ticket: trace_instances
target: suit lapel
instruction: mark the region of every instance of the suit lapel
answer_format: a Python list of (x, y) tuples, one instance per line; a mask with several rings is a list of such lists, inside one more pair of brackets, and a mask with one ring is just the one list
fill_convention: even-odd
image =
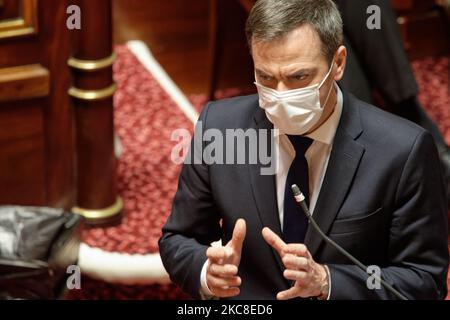
[[(362, 131), (358, 107), (355, 98), (343, 91), (344, 97), (343, 111), (335, 137), (332, 150), (314, 214), (314, 218), (323, 231), (327, 234), (347, 194), (364, 152), (364, 147), (355, 140), (361, 135)], [(281, 237), (281, 230), (276, 195), (276, 175), (261, 175), (260, 170), (262, 165), (248, 165), (254, 200), (262, 225), (269, 228)], [(305, 243), (314, 257), (322, 241), (319, 235), (310, 227), (307, 232), (305, 239)], [(255, 114), (255, 128), (271, 130), (273, 126), (259, 107)], [(285, 269), (277, 252), (272, 248), (272, 252), (281, 272)]]
[[(324, 233), (328, 233), (329, 230), (338, 213), (351, 185), (359, 164), (364, 152), (364, 147), (355, 140), (359, 137), (362, 132), (358, 106), (355, 102), (353, 97), (344, 92), (344, 100), (343, 109), (340, 122), (334, 139), (333, 146), (328, 165), (318, 199), (316, 207), (313, 213), (314, 218)], [(313, 256), (316, 254), (323, 240), (312, 227), (309, 227), (305, 239), (305, 244)]]
[[(254, 200), (256, 205), (260, 220), (263, 226), (269, 228), (281, 237), (281, 227), (278, 212), (278, 208), (276, 194), (276, 175), (262, 175), (260, 170), (263, 166), (259, 163), (255, 165), (249, 165), (250, 180), (252, 188)], [(258, 108), (255, 117), (255, 126), (256, 130), (265, 129), (270, 131), (274, 127), (266, 117), (262, 109)], [(281, 272), (284, 270), (283, 264), (277, 252), (272, 248), (272, 252)], [(271, 146), (270, 134), (268, 136), (267, 146)], [(275, 151), (270, 147), (269, 148), (269, 154)]]

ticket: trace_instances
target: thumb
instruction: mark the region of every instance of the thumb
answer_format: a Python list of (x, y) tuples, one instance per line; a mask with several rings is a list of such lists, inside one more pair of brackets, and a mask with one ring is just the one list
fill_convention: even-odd
[(235, 225), (233, 232), (232, 238), (228, 244), (227, 246), (228, 246), (240, 253), (242, 250), (243, 243), (246, 235), (246, 223), (244, 219), (238, 219)]

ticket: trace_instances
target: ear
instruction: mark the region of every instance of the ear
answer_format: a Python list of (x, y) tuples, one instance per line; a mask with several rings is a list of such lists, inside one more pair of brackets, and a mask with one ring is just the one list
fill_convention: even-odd
[(337, 81), (341, 80), (344, 74), (346, 65), (347, 51), (345, 47), (346, 46), (340, 46), (337, 51), (336, 53), (335, 60), (336, 71), (335, 72), (334, 80)]

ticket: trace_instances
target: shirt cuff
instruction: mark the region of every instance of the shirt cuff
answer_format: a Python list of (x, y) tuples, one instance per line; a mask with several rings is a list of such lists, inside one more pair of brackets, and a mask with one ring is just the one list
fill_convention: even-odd
[(209, 264), (209, 260), (210, 259), (206, 260), (202, 268), (200, 276), (200, 285), (201, 283), (200, 296), (205, 300), (210, 299), (214, 297), (214, 295), (209, 288), (207, 284), (206, 276), (207, 268)]
[(327, 265), (324, 266), (327, 273), (328, 283), (328, 287), (329, 285), (328, 289), (329, 289), (327, 298), (326, 299), (326, 300), (330, 300), (331, 294), (331, 274)]

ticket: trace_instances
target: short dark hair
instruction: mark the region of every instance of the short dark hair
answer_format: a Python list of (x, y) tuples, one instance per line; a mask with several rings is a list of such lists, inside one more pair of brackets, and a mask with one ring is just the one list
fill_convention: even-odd
[(343, 24), (341, 15), (335, 3), (331, 0), (258, 0), (252, 10), (247, 20), (246, 27), (246, 33), (248, 44), (251, 50), (252, 41), (270, 41), (282, 38), (285, 35), (301, 25), (308, 24), (316, 31), (320, 38), (322, 43), (322, 51), (329, 61), (331, 61), (336, 51), (343, 43)]

